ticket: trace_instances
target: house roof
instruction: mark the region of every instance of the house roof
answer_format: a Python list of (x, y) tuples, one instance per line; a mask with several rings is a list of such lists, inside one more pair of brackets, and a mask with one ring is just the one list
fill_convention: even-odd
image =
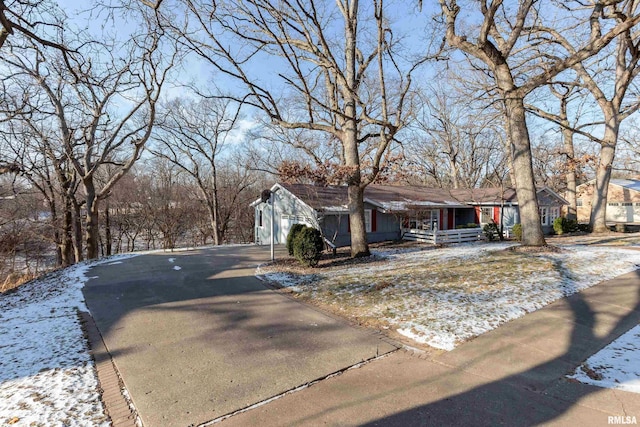
[[(372, 184), (365, 188), (364, 201), (387, 211), (398, 212), (430, 208), (453, 207), (466, 207), (485, 204), (494, 205), (502, 202), (509, 203), (517, 203), (515, 190), (508, 188), (503, 190), (499, 188), (453, 189), (446, 189), (416, 186), (405, 186)], [(341, 212), (347, 210), (347, 186), (329, 186), (323, 187), (305, 184), (285, 184), (280, 185), (317, 211)]]
[(634, 191), (639, 191), (640, 193), (640, 180), (626, 179), (611, 179), (609, 184), (612, 184), (620, 186)]
[[(636, 191), (640, 192), (640, 179), (610, 179), (610, 185), (615, 185), (632, 190), (632, 191)], [(579, 185), (576, 187), (581, 188), (587, 186), (591, 186), (595, 184), (596, 180), (592, 179)]]

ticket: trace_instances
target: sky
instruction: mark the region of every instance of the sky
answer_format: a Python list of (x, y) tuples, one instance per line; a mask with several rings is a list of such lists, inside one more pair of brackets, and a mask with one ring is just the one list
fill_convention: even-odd
[[(437, 12), (436, 2), (423, 2), (423, 10), (418, 11), (416, 7), (407, 7), (407, 1), (392, 0), (387, 2), (396, 37), (401, 31), (405, 37), (404, 44), (415, 54), (423, 54), (428, 42), (429, 31), (433, 28), (432, 15)], [(214, 71), (212, 66), (199, 59), (187, 56), (176, 70), (172, 83), (166, 86), (163, 97), (167, 99), (184, 96), (194, 96), (192, 92), (184, 88), (188, 86), (196, 86), (200, 90), (206, 91), (216, 86), (224, 90), (234, 91), (241, 89), (235, 81), (220, 73)], [(58, 3), (79, 26), (86, 27), (91, 31), (98, 32), (104, 30), (108, 32), (117, 31), (121, 34), (129, 34), (139, 29), (133, 19), (111, 20), (99, 21), (107, 15), (94, 15), (87, 27), (88, 11), (80, 12), (78, 0), (58, 0)], [(267, 61), (260, 61), (248, 67), (248, 73), (260, 80), (267, 86), (277, 88), (281, 82), (276, 76), (278, 70), (286, 69), (271, 58)], [(560, 139), (556, 127), (543, 120), (529, 117), (530, 131), (534, 143), (543, 142)], [(444, 63), (440, 62), (435, 64), (428, 64), (418, 70), (414, 77), (414, 86), (438, 84), (439, 78), (435, 75), (436, 69), (444, 67)], [(232, 140), (241, 142), (249, 131), (258, 127), (258, 121), (254, 119), (258, 112), (248, 108), (241, 123), (241, 127)], [(459, 58), (448, 66), (455, 68), (467, 67), (466, 62), (458, 55), (453, 56)], [(553, 109), (555, 104), (553, 99), (548, 105)], [(471, 19), (463, 11), (462, 15), (464, 19)], [(598, 117), (600, 111), (592, 109)], [(274, 93), (280, 93), (281, 89), (275, 89)], [(487, 98), (487, 104), (492, 101)]]

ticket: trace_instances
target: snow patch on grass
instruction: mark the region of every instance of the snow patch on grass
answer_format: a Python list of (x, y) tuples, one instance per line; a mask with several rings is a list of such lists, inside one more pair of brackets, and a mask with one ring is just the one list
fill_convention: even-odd
[(264, 279), (290, 289), (298, 296), (338, 312), (359, 322), (376, 326), (383, 329), (393, 329), (417, 342), (450, 351), (460, 343), (493, 329), (504, 323), (538, 309), (558, 299), (617, 276), (635, 270), (640, 264), (640, 251), (617, 248), (574, 246), (563, 246), (561, 252), (530, 253), (504, 250), (514, 245), (509, 243), (472, 243), (425, 251), (407, 250), (374, 252), (383, 262), (349, 265), (322, 270), (313, 275), (279, 271), (277, 265), (262, 265), (257, 274)]
[(136, 255), (122, 255), (91, 263), (84, 263), (51, 273), (19, 288), (14, 292), (0, 296), (0, 423), (21, 426), (39, 425), (94, 426), (110, 426), (99, 397), (96, 373), (78, 317), (78, 310), (87, 311), (81, 290), (87, 280), (86, 273), (91, 266), (104, 263), (108, 265)]
[(595, 354), (588, 358), (585, 363), (578, 368), (574, 374), (568, 377), (584, 383), (601, 387), (618, 389), (636, 393), (640, 393), (640, 324), (627, 332)]

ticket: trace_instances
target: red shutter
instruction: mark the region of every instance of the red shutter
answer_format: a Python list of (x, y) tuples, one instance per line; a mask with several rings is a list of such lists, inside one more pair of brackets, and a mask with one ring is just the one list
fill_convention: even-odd
[(347, 221), (347, 232), (350, 233), (350, 219), (349, 215), (346, 215)]
[(480, 206), (476, 206), (475, 209), (475, 223), (477, 224), (481, 224), (480, 220), (481, 216), (481, 208)]
[(371, 228), (372, 232), (376, 232), (377, 230), (377, 210), (375, 209), (372, 210), (371, 219)]
[(444, 209), (440, 209), (439, 221), (438, 228), (439, 226), (439, 230), (445, 230), (444, 217)]
[(501, 207), (495, 206), (493, 210), (493, 218), (495, 223), (498, 224), (501, 222), (499, 220), (500, 216), (500, 208)]

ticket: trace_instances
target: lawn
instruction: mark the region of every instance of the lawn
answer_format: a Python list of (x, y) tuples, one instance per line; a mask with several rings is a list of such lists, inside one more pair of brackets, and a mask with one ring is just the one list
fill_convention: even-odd
[(371, 262), (302, 270), (288, 262), (260, 266), (258, 276), (274, 284), (288, 289), (295, 296), (351, 319), (357, 323), (396, 333), (413, 342), (445, 350), (451, 350), (461, 343), (497, 327), (503, 323), (540, 308), (560, 298), (635, 269), (640, 265), (640, 251), (618, 247), (560, 245), (553, 251), (530, 253), (512, 250), (512, 243), (477, 243), (430, 249), (375, 250)]

